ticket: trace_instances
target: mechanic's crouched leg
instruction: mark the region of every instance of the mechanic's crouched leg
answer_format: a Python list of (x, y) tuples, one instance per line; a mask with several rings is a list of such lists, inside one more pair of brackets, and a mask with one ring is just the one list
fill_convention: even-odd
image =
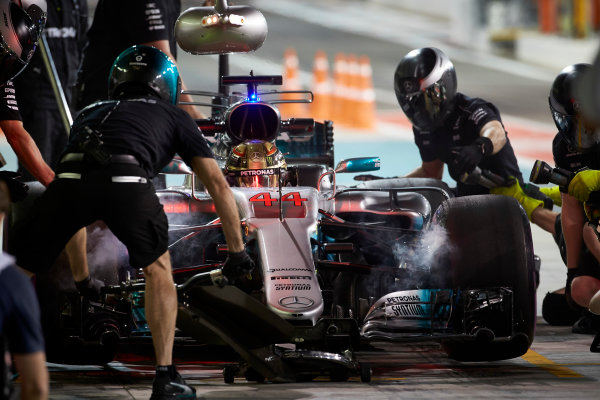
[(146, 283), (145, 300), (146, 317), (152, 336), (156, 359), (156, 374), (153, 384), (152, 400), (175, 398), (196, 398), (194, 389), (186, 385), (184, 380), (177, 372), (172, 360), (172, 352), (177, 312), (177, 295), (171, 271), (170, 253), (166, 251), (154, 262), (144, 269)]

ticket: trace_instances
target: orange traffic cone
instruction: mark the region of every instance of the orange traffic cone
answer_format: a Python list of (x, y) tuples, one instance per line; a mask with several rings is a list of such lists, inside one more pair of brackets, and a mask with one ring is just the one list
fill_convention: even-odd
[(359, 68), (356, 104), (356, 111), (354, 114), (354, 125), (357, 129), (372, 130), (375, 128), (376, 113), (375, 96), (372, 79), (372, 69), (369, 57), (362, 55), (359, 60)]
[(357, 113), (360, 112), (358, 108), (359, 106), (359, 96), (360, 67), (358, 62), (358, 58), (354, 53), (347, 56), (348, 72), (348, 82), (345, 103), (343, 121), (343, 125), (354, 128), (358, 118)]
[[(284, 53), (284, 59), (283, 61), (284, 71), (282, 75), (282, 90), (301, 90), (301, 85), (299, 75), (299, 63), (297, 53), (294, 49), (287, 49)], [(307, 114), (306, 104), (300, 103), (279, 103), (279, 108), (282, 118), (301, 117), (305, 117)], [(283, 94), (281, 98), (286, 100), (297, 99), (301, 98), (302, 96), (298, 94)]]
[(348, 64), (346, 60), (346, 55), (342, 53), (338, 53), (335, 57), (334, 64), (333, 94), (332, 98), (333, 100), (331, 112), (334, 123), (340, 125), (344, 125), (345, 110), (349, 80), (348, 69)]
[(324, 51), (318, 51), (315, 55), (313, 66), (313, 78), (311, 91), (313, 92), (314, 98), (313, 103), (310, 105), (311, 117), (316, 120), (332, 120), (332, 92), (331, 83), (329, 77), (329, 66), (326, 54)]

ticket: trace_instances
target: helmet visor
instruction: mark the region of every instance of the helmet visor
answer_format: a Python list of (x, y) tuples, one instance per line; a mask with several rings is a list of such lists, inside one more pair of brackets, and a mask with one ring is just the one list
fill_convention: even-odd
[(447, 98), (446, 88), (441, 80), (418, 92), (408, 93), (405, 96), (405, 103), (409, 106), (405, 108), (407, 115), (416, 126), (422, 129), (430, 129), (434, 127), (442, 121), (445, 115), (445, 106)]
[(563, 114), (557, 111), (553, 108), (551, 108), (553, 118), (556, 125), (560, 132), (571, 132), (576, 124), (576, 117), (573, 115), (569, 115)]
[(10, 1), (8, 17), (10, 21), (6, 20), (0, 29), (0, 84), (2, 84), (18, 75), (27, 65), (34, 53), (45, 22), (45, 12), (35, 21), (21, 7)]

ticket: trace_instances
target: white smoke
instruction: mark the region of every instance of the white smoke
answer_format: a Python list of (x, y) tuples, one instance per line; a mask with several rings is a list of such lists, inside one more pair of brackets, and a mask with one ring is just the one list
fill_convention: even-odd
[(121, 279), (122, 269), (129, 269), (129, 256), (126, 248), (106, 226), (102, 223), (97, 223), (88, 227), (87, 246), (87, 252), (88, 264), (91, 276), (102, 281), (107, 285), (118, 284)]
[(398, 263), (399, 268), (404, 268), (415, 272), (415, 281), (419, 281), (418, 276), (422, 276), (422, 274), (430, 274), (433, 267), (449, 256), (453, 250), (452, 245), (449, 241), (446, 230), (437, 224), (433, 224), (423, 230), (415, 242), (411, 244), (402, 243), (398, 243), (393, 247), (394, 255)]

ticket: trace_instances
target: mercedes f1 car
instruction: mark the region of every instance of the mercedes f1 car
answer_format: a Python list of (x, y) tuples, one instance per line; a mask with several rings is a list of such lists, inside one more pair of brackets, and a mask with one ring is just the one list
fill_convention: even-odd
[[(457, 198), (444, 182), (432, 179), (381, 179), (346, 188), (335, 183), (337, 174), (378, 170), (378, 157), (354, 158), (334, 163), (333, 122), (316, 122), (310, 119), (282, 120), (276, 103), (294, 101), (311, 102), (311, 92), (295, 92), (296, 100), (289, 100), (290, 93), (275, 90), (261, 91), (264, 86), (281, 84), (281, 76), (243, 76), (221, 76), (221, 87), (246, 87), (244, 92), (223, 93), (190, 92), (198, 96), (208, 96), (213, 118), (197, 122), (206, 136), (212, 136), (215, 156), (223, 163), (234, 145), (249, 139), (273, 142), (285, 155), (287, 163), (286, 177), (271, 187), (233, 187), (247, 249), (257, 266), (250, 276), (235, 285), (223, 285), (220, 273), (227, 249), (212, 200), (188, 168), (176, 159), (165, 171), (171, 178), (179, 176), (182, 184), (162, 187), (156, 190), (170, 221), (170, 249), (179, 296), (178, 338), (192, 342), (230, 346), (240, 357), (240, 363), (224, 369), (226, 383), (241, 375), (250, 380), (290, 381), (326, 374), (334, 380), (344, 380), (353, 374), (370, 381), (370, 366), (360, 362), (360, 350), (381, 342), (438, 342), (451, 358), (468, 361), (509, 359), (524, 354), (533, 341), (535, 321), (534, 257), (529, 222), (520, 205), (511, 197), (486, 195)], [(102, 360), (111, 360), (117, 342), (149, 337), (143, 310), (143, 274), (131, 270), (120, 274), (119, 283), (108, 286), (101, 302), (88, 301), (73, 294), (60, 304), (59, 326), (70, 343), (94, 343)], [(198, 54), (253, 50), (266, 30), (261, 13), (246, 6), (230, 6), (219, 0), (216, 7), (195, 7), (181, 14), (176, 30), (180, 45), (187, 51)], [(218, 44), (209, 33), (222, 32)], [(209, 16), (217, 16), (214, 23), (207, 23)]]

